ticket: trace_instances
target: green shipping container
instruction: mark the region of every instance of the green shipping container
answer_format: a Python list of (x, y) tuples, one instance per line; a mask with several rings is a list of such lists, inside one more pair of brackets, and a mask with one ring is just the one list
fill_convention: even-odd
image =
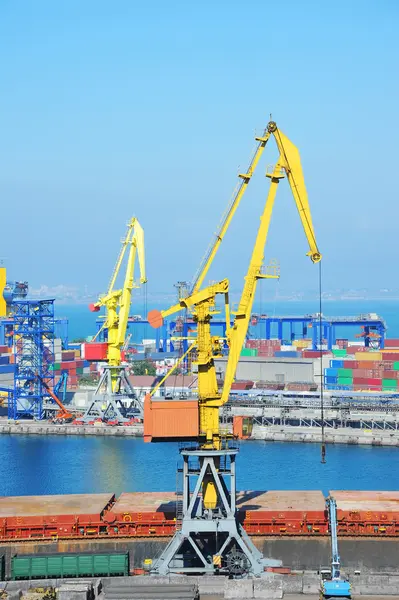
[(82, 374), (84, 373), (83, 368), (84, 367), (79, 367), (76, 369), (76, 373), (78, 374)]
[(245, 348), (244, 347), (241, 351), (241, 356), (257, 356), (258, 352), (257, 349)]
[(129, 575), (129, 553), (114, 553), (104, 554), (65, 554), (43, 555), (17, 555), (12, 558), (11, 565), (11, 580), (34, 579), (60, 578), (67, 577), (76, 577), (119, 576), (125, 576)]
[(395, 361), (393, 364), (393, 369), (395, 370), (399, 370), (399, 361)]
[(332, 349), (332, 354), (336, 357), (343, 357), (347, 356), (347, 350), (345, 349)]
[(353, 385), (353, 379), (352, 377), (338, 376), (338, 384), (341, 385)]
[(338, 377), (353, 377), (353, 373), (352, 369), (344, 368), (339, 368), (338, 371)]
[(383, 390), (390, 389), (394, 389), (396, 390), (398, 386), (398, 381), (395, 379), (382, 379), (382, 386)]

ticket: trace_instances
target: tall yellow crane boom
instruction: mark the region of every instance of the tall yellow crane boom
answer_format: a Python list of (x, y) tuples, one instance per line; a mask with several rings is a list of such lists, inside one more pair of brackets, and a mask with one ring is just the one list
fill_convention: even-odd
[(193, 282), (192, 293), (196, 292), (201, 286), (206, 276), (226, 233), (243, 196), (259, 162), (271, 134), (266, 127), (262, 136), (254, 138), (258, 143), (245, 174), (239, 173), (240, 180), (233, 194), (232, 200), (227, 210), (222, 219), (214, 240), (209, 247), (205, 256), (198, 270)]
[[(195, 279), (191, 294), (169, 309), (161, 312), (153, 311), (149, 314), (149, 322), (154, 326), (161, 326), (163, 318), (184, 308), (191, 308), (197, 327), (199, 430), (199, 436), (204, 448), (219, 448), (221, 443), (219, 424), (219, 408), (228, 401), (238, 362), (248, 327), (258, 280), (276, 276), (263, 273), (264, 250), (267, 239), (278, 183), (286, 175), (290, 185), (310, 249), (308, 255), (315, 264), (322, 259), (316, 242), (299, 152), (295, 145), (278, 129), (276, 123), (270, 121), (262, 138), (257, 138), (258, 146), (246, 174), (238, 175), (242, 180), (212, 245)], [(238, 309), (235, 316), (234, 324), (230, 328), (230, 311), (228, 303), (228, 279), (200, 290), (205, 277), (213, 261), (262, 154), (265, 146), (271, 135), (275, 138), (280, 155), (272, 172), (265, 175), (270, 178), (271, 184), (260, 222)], [(225, 306), (229, 354), (222, 394), (218, 390), (214, 361), (215, 355), (215, 343), (211, 335), (210, 322), (215, 310), (216, 294), (225, 294)]]
[(273, 122), (268, 124), (268, 129), (275, 137), (280, 154), (279, 158), (272, 172), (265, 175), (270, 178), (271, 183), (261, 219), (241, 297), (232, 328), (229, 332), (229, 352), (221, 400), (221, 405), (225, 404), (228, 400), (240, 355), (245, 340), (253, 305), (258, 280), (273, 276), (262, 274), (262, 270), (264, 258), (264, 250), (266, 243), (276, 194), (279, 181), (286, 175), (292, 191), (310, 249), (308, 253), (313, 263), (321, 261), (321, 255), (318, 249), (315, 237), (308, 198), (298, 149), (277, 127)]
[[(122, 242), (122, 247), (113, 272), (107, 293), (100, 297), (98, 301), (90, 306), (92, 311), (99, 311), (103, 305), (107, 311), (103, 328), (108, 328), (108, 344), (107, 355), (108, 365), (118, 367), (121, 363), (121, 352), (125, 342), (133, 288), (140, 287), (134, 283), (134, 275), (136, 256), (138, 257), (140, 276), (140, 283), (143, 284), (147, 282), (145, 266), (144, 235), (143, 229), (136, 218), (132, 218), (129, 223), (126, 235)], [(127, 250), (129, 250), (123, 289), (113, 290)], [(117, 372), (113, 371), (113, 390), (117, 377)]]

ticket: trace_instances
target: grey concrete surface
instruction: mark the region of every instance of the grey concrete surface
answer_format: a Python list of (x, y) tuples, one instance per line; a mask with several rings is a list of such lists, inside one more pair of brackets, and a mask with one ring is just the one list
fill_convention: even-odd
[(79, 426), (70, 424), (62, 425), (56, 425), (48, 423), (44, 421), (19, 421), (17, 422), (9, 421), (5, 418), (0, 418), (0, 434), (30, 435), (99, 435), (103, 436), (142, 437), (143, 433), (143, 424), (135, 424), (127, 426), (105, 426), (89, 425)]

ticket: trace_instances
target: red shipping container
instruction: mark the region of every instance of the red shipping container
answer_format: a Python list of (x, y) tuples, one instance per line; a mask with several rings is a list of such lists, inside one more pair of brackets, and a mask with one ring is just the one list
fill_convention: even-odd
[(370, 386), (380, 386), (382, 385), (382, 381), (381, 378), (368, 378), (367, 381)]
[(266, 348), (262, 349), (259, 349), (258, 352), (258, 356), (262, 357), (266, 357), (270, 358), (274, 356), (274, 349), (272, 348)]
[(368, 371), (370, 370), (365, 369), (361, 369), (357, 368), (359, 369), (353, 369), (353, 377), (360, 378), (366, 378), (371, 376), (372, 374), (373, 373)]
[(76, 365), (75, 361), (65, 361), (61, 362), (61, 369), (66, 370), (70, 370), (68, 369), (75, 368), (76, 370)]
[(107, 342), (102, 342), (100, 343), (88, 343), (82, 344), (84, 351), (84, 356), (85, 360), (92, 360), (99, 361), (106, 360), (107, 356)]
[(8, 347), (4, 345), (1, 345), (0, 348), (0, 354), (8, 353)]
[(358, 368), (358, 361), (350, 360), (344, 360), (343, 363), (344, 368), (346, 368), (353, 369), (353, 370)]
[(358, 352), (366, 351), (366, 348), (363, 346), (348, 346), (347, 349), (347, 354), (354, 354)]
[(391, 370), (384, 370), (383, 373), (383, 378), (386, 379), (394, 378), (393, 371)]
[(383, 369), (373, 369), (372, 372), (372, 378), (378, 378), (382, 380), (383, 374)]
[(399, 350), (399, 339), (385, 339), (385, 343), (384, 344), (385, 348), (398, 348)]
[(84, 366), (84, 360), (81, 360), (79, 359), (75, 361), (76, 363), (76, 368), (83, 368)]
[(231, 388), (233, 390), (245, 390), (252, 389), (255, 382), (248, 380), (246, 381), (239, 381), (232, 383)]
[(399, 359), (399, 353), (391, 352), (384, 352), (383, 355), (383, 360), (386, 361), (398, 361)]
[(355, 377), (353, 379), (353, 384), (356, 385), (362, 385), (364, 388), (365, 389), (367, 388), (369, 384), (368, 383), (369, 380), (367, 378)]

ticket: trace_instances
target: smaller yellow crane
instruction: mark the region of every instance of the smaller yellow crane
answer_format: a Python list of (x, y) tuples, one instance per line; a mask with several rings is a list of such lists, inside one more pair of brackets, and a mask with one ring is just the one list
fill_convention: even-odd
[[(138, 413), (142, 416), (143, 408), (136, 396), (126, 374), (126, 368), (122, 363), (122, 353), (126, 340), (128, 321), (132, 297), (132, 290), (139, 287), (147, 282), (145, 266), (144, 231), (137, 219), (133, 218), (129, 221), (126, 235), (122, 242), (122, 247), (111, 278), (107, 293), (99, 298), (97, 302), (89, 306), (93, 312), (98, 312), (104, 306), (106, 311), (104, 323), (97, 335), (104, 329), (108, 331), (107, 346), (107, 363), (93, 398), (93, 402), (85, 415), (84, 420), (88, 421), (94, 418), (100, 418), (107, 421), (125, 422), (129, 420), (125, 405), (127, 400), (130, 400), (129, 410), (135, 409), (132, 415)], [(124, 283), (122, 289), (114, 289), (126, 252), (129, 248)], [(134, 282), (134, 273), (136, 258), (138, 258), (140, 274), (139, 284)]]

